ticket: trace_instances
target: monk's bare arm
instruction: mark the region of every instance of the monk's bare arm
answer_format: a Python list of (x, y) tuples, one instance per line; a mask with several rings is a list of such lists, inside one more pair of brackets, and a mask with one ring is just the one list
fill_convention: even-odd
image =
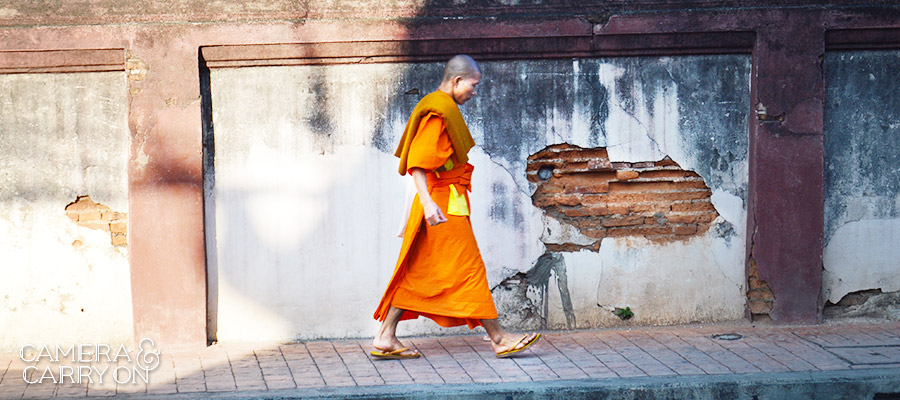
[(426, 171), (420, 168), (411, 168), (410, 171), (413, 177), (419, 197), (420, 202), (424, 209), (424, 216), (428, 224), (433, 226), (447, 221), (447, 220), (439, 206), (432, 199), (428, 190)]

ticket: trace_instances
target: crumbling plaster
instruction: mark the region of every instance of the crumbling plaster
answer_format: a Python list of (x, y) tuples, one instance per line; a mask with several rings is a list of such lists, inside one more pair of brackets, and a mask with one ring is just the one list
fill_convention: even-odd
[(900, 155), (900, 85), (895, 77), (900, 71), (900, 51), (848, 51), (827, 53), (825, 59), (826, 100), (824, 133), (825, 161), (825, 235), (823, 293), (826, 300), (836, 303), (848, 293), (872, 289), (890, 292), (900, 290), (900, 209)]
[(26, 343), (41, 344), (92, 343), (131, 344), (133, 335), (131, 296), (127, 247), (112, 245), (109, 232), (78, 225), (66, 215), (66, 206), (80, 195), (87, 195), (121, 213), (128, 213), (127, 160), (130, 143), (126, 118), (125, 77), (121, 72), (100, 73), (0, 75), (0, 234), (0, 254), (4, 255), (0, 268), (0, 326), (16, 329), (0, 329), (0, 349), (13, 349)]
[[(393, 149), (409, 113), (420, 97), (437, 87), (440, 63), (399, 64), (278, 67), (211, 70), (211, 85), (215, 146), (215, 224), (217, 251), (219, 340), (368, 336), (377, 326), (370, 315), (393, 271), (400, 242), (396, 236), (407, 178), (397, 175)], [(713, 202), (722, 216), (703, 238), (662, 247), (637, 238), (605, 239), (598, 253), (564, 255), (568, 266), (581, 277), (568, 280), (573, 297), (579, 299), (576, 318), (589, 324), (602, 323), (595, 303), (634, 303), (642, 321), (664, 323), (741, 318), (743, 310), (743, 241), (747, 171), (747, 126), (749, 63), (748, 56), (692, 56), (688, 57), (510, 61), (483, 61), (484, 78), (477, 97), (461, 109), (479, 146), (472, 150), (471, 161), (476, 167), (472, 194), (473, 224), (492, 286), (530, 269), (545, 250), (541, 239), (549, 241), (542, 211), (530, 203), (534, 186), (525, 179), (526, 157), (549, 144), (565, 142), (583, 146), (611, 146), (618, 161), (646, 161), (670, 156), (685, 168), (698, 172), (713, 190)], [(440, 332), (436, 325), (424, 320), (404, 325), (404, 333)], [(680, 298), (681, 303), (651, 299)], [(672, 296), (673, 292), (689, 292), (693, 295)], [(501, 309), (517, 306), (499, 303)]]

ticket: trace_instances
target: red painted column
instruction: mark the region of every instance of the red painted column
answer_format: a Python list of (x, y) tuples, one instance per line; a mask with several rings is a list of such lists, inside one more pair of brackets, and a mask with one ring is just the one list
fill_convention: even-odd
[(129, 124), (132, 134), (132, 150), (129, 164), (131, 273), (135, 339), (152, 338), (163, 351), (181, 347), (206, 346), (206, 293), (202, 174), (202, 140), (197, 47), (185, 32), (170, 27), (139, 30), (129, 48)]
[[(759, 28), (754, 54), (751, 90), (749, 219), (748, 228), (748, 256), (755, 259), (761, 279), (767, 281), (775, 298), (770, 316), (777, 323), (809, 323), (821, 321), (821, 304), (824, 203), (823, 139), (824, 85), (822, 65), (824, 53), (824, 26), (820, 12), (775, 11), (768, 22)], [(765, 108), (765, 118), (758, 113)]]

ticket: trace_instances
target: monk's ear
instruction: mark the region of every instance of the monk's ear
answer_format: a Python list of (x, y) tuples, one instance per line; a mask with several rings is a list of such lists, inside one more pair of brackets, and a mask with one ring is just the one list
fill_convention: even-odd
[(458, 85), (463, 79), (463, 77), (461, 76), (456, 76), (452, 79), (452, 83), (454, 87)]

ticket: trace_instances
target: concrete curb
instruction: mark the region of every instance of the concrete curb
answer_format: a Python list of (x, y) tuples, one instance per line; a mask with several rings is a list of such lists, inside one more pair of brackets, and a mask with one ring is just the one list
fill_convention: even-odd
[(556, 399), (576, 400), (581, 399), (737, 399), (758, 400), (781, 399), (872, 399), (881, 400), (900, 399), (900, 368), (840, 371), (738, 374), (631, 378), (478, 384), (411, 385), (298, 389), (279, 391), (251, 392), (189, 393), (169, 395), (121, 395), (104, 399), (287, 399)]

